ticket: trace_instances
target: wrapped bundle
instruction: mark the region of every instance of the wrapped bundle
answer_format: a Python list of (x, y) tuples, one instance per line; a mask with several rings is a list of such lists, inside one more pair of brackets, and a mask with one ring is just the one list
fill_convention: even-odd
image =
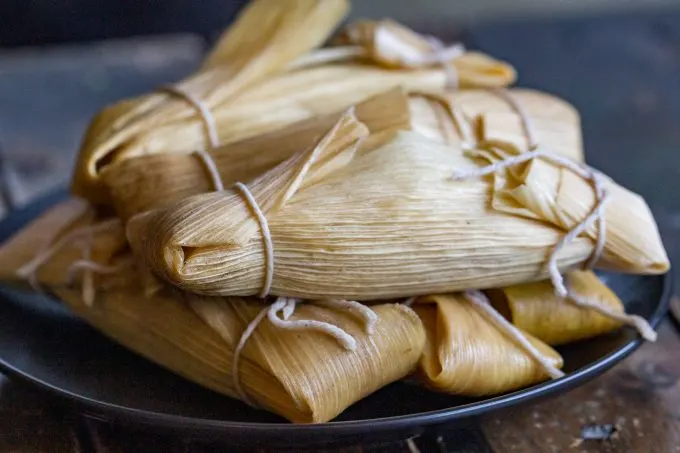
[[(108, 165), (138, 155), (164, 153), (189, 153), (212, 148), (275, 130), (300, 120), (339, 111), (387, 89), (400, 86), (409, 91), (441, 91), (455, 74), (460, 86), (504, 87), (514, 80), (514, 70), (508, 65), (483, 55), (466, 53), (446, 54), (431, 46), (428, 55), (437, 57), (416, 66), (386, 67), (365, 52), (354, 52), (361, 44), (310, 52), (327, 37), (344, 14), (347, 6), (345, 0), (289, 0), (273, 2), (256, 0), (239, 18), (234, 26), (225, 34), (198, 73), (171, 89), (120, 103), (105, 109), (92, 122), (80, 151), (73, 182), (73, 192), (95, 202), (108, 202), (108, 195), (99, 181), (99, 172)], [(455, 59), (448, 69), (441, 66)], [(262, 33), (263, 26), (271, 32)]]
[[(467, 90), (437, 95), (411, 95), (407, 98), (402, 90), (392, 90), (373, 97), (356, 105), (355, 112), (358, 120), (367, 126), (372, 134), (361, 149), (373, 149), (393, 130), (413, 130), (433, 139), (458, 147), (462, 141), (454, 115), (477, 119), (477, 123), (487, 125), (482, 129), (487, 138), (506, 139), (521, 146), (525, 140), (521, 124), (513, 105), (499, 93), (486, 90)], [(194, 155), (180, 154), (161, 154), (133, 158), (109, 165), (100, 173), (118, 213), (125, 221), (133, 215), (190, 196), (214, 190), (211, 179), (200, 159)], [(223, 186), (230, 186), (239, 179), (247, 181), (280, 163), (295, 153), (308, 147), (337, 121), (341, 113), (316, 117), (293, 124), (285, 128), (218, 148), (210, 152), (218, 171)], [(515, 89), (510, 91), (513, 97), (524, 105), (524, 110), (535, 126), (536, 135), (547, 146), (562, 155), (582, 161), (582, 150), (578, 115), (570, 105), (557, 98), (531, 90)]]
[[(98, 292), (96, 309), (91, 308), (83, 301), (79, 292), (63, 288), (55, 290), (56, 295), (76, 313), (108, 336), (149, 359), (201, 385), (234, 398), (246, 398), (250, 403), (267, 409), (297, 423), (325, 422), (335, 417), (350, 405), (387, 384), (403, 377), (415, 369), (426, 338), (421, 322), (412, 310), (399, 304), (383, 304), (371, 307), (379, 319), (370, 337), (357, 318), (343, 310), (308, 304), (300, 305), (292, 319), (331, 321), (353, 335), (357, 343), (355, 351), (346, 350), (325, 333), (312, 330), (287, 330), (276, 327), (267, 318), (261, 322), (245, 343), (235, 369), (234, 356), (241, 334), (262, 309), (261, 301), (249, 301), (238, 298), (193, 298), (189, 307), (182, 294), (164, 291), (149, 297), (143, 296), (138, 288)], [(240, 376), (237, 382), (234, 378), (234, 368)]]
[[(215, 190), (211, 176), (199, 156), (187, 154), (160, 154), (132, 158), (109, 166), (101, 173), (102, 179), (112, 196), (113, 204), (121, 218), (126, 220), (134, 214), (162, 206), (189, 196)], [(308, 119), (279, 130), (220, 147), (210, 153), (218, 171), (222, 186), (229, 186), (240, 179), (249, 180), (276, 166), (296, 153), (307, 148), (333, 127), (343, 113), (338, 113)], [(362, 144), (363, 148), (370, 149), (378, 145), (389, 136), (390, 131), (409, 128), (408, 98), (399, 88), (368, 99), (355, 107), (355, 113), (358, 119), (365, 124), (371, 134), (368, 140)]]
[[(548, 281), (522, 284), (488, 292), (494, 307), (516, 326), (523, 331), (550, 345), (560, 345), (591, 337), (612, 331), (621, 326), (622, 321), (599, 313), (596, 309), (579, 307), (569, 301), (555, 296), (552, 284)], [(575, 293), (607, 309), (607, 313), (613, 312), (623, 316), (624, 312), (623, 305), (617, 296), (591, 271), (573, 271), (567, 275), (569, 285)]]
[[(31, 284), (55, 295), (75, 313), (113, 339), (175, 372), (211, 389), (265, 408), (296, 422), (304, 423), (328, 421), (359, 399), (415, 370), (425, 340), (422, 324), (412, 310), (400, 304), (382, 304), (370, 307), (372, 324), (365, 323), (352, 306), (324, 301), (299, 304), (294, 313), (284, 317), (275, 325), (260, 316), (264, 305), (262, 301), (236, 298), (200, 298), (172, 290), (162, 290), (144, 294), (148, 276), (126, 249), (122, 226), (108, 220), (99, 220), (90, 206), (78, 199), (69, 199), (53, 207), (0, 247), (0, 280)], [(353, 344), (348, 347), (326, 332), (308, 325), (310, 321), (329, 325), (347, 335)], [(253, 330), (246, 338), (247, 327)], [(83, 255), (88, 248), (93, 253)]]
[[(420, 297), (413, 306), (424, 324), (427, 335), (426, 345), (419, 365), (418, 379), (427, 386), (439, 391), (470, 396), (483, 396), (507, 392), (545, 380), (550, 377), (532, 355), (514, 338), (498, 327), (495, 318), (489, 316), (489, 312), (460, 295), (455, 294)], [(525, 332), (520, 332), (553, 368), (561, 368), (563, 364), (561, 356), (549, 346)]]
[(71, 198), (54, 206), (6, 242), (0, 248), (0, 280), (22, 286), (29, 285), (35, 289), (71, 286), (79, 282), (83, 285), (84, 298), (91, 304), (94, 299), (94, 287), (106, 288), (123, 284), (130, 275), (131, 267), (131, 257), (123, 254), (128, 247), (122, 222), (117, 218), (102, 218), (85, 201), (75, 198)]
[[(589, 181), (573, 170), (537, 157), (517, 168), (500, 168), (492, 178), (452, 179), (453, 171), (476, 171), (478, 164), (464, 153), (411, 132), (398, 132), (387, 145), (355, 155), (355, 146), (347, 146), (361, 129), (353, 117), (346, 117), (314, 149), (295, 156), (249, 183), (220, 192), (193, 196), (161, 209), (134, 216), (127, 224), (128, 240), (154, 271), (173, 284), (196, 294), (248, 296), (265, 293), (309, 299), (328, 298), (367, 300), (445, 293), (464, 289), (499, 287), (546, 278), (545, 257), (559, 244), (554, 267), (564, 270), (587, 261), (599, 243), (597, 225), (588, 225), (580, 235), (563, 244), (562, 235), (588, 216), (597, 200)], [(644, 273), (666, 272), (669, 265), (654, 219), (642, 198), (607, 179), (611, 200), (602, 213), (607, 232), (598, 266), (627, 272)], [(479, 156), (490, 160), (501, 159), (517, 148), (488, 148)]]
[[(282, 71), (294, 60), (322, 43), (347, 12), (348, 4), (346, 0), (285, 0), (274, 2), (263, 0), (254, 0), (243, 11), (232, 26), (220, 39), (197, 73), (176, 86), (180, 93), (189, 93), (190, 98), (198, 98), (210, 108), (229, 101), (247, 87), (268, 76)], [(115, 152), (129, 142), (137, 142), (144, 131), (157, 129), (168, 124), (178, 125), (196, 118), (195, 107), (171, 93), (152, 93), (137, 99), (125, 100), (102, 111), (93, 121), (84, 139), (74, 181), (74, 190), (84, 197), (88, 195), (95, 199), (102, 194), (89, 193), (88, 189), (98, 189), (94, 179), (99, 167), (105, 165), (110, 153)]]

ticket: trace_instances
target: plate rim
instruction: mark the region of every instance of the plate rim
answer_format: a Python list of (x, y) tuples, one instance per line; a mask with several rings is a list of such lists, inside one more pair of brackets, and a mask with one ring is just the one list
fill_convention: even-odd
[[(355, 435), (368, 432), (382, 432), (408, 428), (430, 426), (470, 418), (492, 410), (504, 408), (571, 389), (582, 383), (603, 373), (624, 359), (641, 346), (643, 341), (639, 336), (624, 345), (584, 367), (557, 379), (551, 380), (529, 387), (481, 401), (471, 402), (458, 406), (424, 412), (358, 420), (336, 421), (314, 424), (247, 422), (202, 418), (164, 413), (106, 402), (78, 394), (61, 388), (21, 370), (0, 357), (0, 371), (11, 377), (33, 386), (40, 390), (78, 407), (85, 416), (102, 421), (141, 425), (146, 427), (184, 431), (188, 429), (215, 433), (221, 435), (229, 434), (241, 437), (248, 435), (257, 435), (260, 440), (291, 435), (313, 437), (351, 434)], [(0, 223), (0, 230), (12, 223), (18, 223), (20, 227), (32, 219), (31, 212), (41, 212), (68, 194), (62, 189), (46, 195), (8, 214)], [(673, 289), (673, 275), (671, 271), (657, 276), (663, 279), (661, 296), (648, 322), (656, 330), (668, 311)]]

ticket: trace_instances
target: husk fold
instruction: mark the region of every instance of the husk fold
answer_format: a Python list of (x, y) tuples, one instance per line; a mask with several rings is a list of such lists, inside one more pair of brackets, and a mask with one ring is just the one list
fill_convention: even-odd
[[(419, 298), (413, 307), (423, 322), (427, 333), (426, 345), (420, 360), (418, 379), (426, 385), (436, 390), (469, 396), (482, 396), (507, 392), (548, 379), (541, 367), (510, 337), (500, 330), (473, 305), (459, 295), (436, 295)], [(561, 356), (547, 345), (529, 334), (525, 333), (525, 337), (546, 357), (557, 367), (561, 368), (563, 364)]]
[[(549, 345), (561, 345), (609, 332), (620, 327), (621, 323), (589, 309), (578, 307), (566, 300), (556, 297), (551, 282), (534, 282), (489, 291), (493, 305), (509, 320), (517, 327)], [(617, 296), (591, 271), (572, 271), (567, 276), (570, 287), (579, 295), (591, 301), (596, 302), (617, 312), (624, 313), (623, 305)]]

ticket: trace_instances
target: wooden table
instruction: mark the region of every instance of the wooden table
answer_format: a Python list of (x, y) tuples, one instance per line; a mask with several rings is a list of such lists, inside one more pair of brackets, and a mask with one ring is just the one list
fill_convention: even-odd
[[(465, 39), (474, 46), (515, 63), (520, 74), (520, 84), (554, 92), (574, 103), (581, 110), (588, 161), (645, 196), (655, 213), (672, 258), (680, 259), (680, 199), (677, 188), (680, 172), (680, 13), (657, 14), (501, 25), (472, 28)], [(191, 36), (98, 45), (90, 48), (64, 48), (35, 52), (0, 52), (0, 142), (16, 173), (11, 175), (22, 187), (13, 194), (22, 203), (66, 181), (81, 133), (90, 115), (101, 105), (181, 77), (197, 63), (203, 45)], [(480, 426), (464, 432), (452, 427), (438, 438), (416, 439), (411, 443), (377, 446), (358, 446), (342, 450), (349, 452), (430, 452), (680, 452), (680, 336), (675, 324), (665, 321), (656, 344), (645, 344), (639, 351), (601, 377), (562, 396), (505, 411), (481, 420)], [(162, 438), (84, 420), (31, 389), (0, 376), (0, 453), (117, 452), (214, 452), (226, 450), (184, 443), (181, 439)], [(588, 424), (615, 424), (617, 432), (607, 441), (579, 441), (581, 429)]]

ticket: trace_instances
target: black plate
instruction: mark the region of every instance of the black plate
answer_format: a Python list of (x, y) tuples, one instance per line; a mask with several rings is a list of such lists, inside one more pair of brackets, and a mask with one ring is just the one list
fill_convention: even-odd
[[(74, 403), (86, 415), (108, 421), (159, 431), (170, 431), (187, 439), (214, 440), (241, 444), (278, 443), (290, 445), (357, 442), (403, 438), (421, 434), (424, 430), (445, 422), (458, 421), (462, 424), (474, 416), (572, 388), (600, 374), (633, 352), (641, 344), (635, 333), (627, 328), (612, 334), (560, 348), (566, 363), (567, 376), (519, 391), (493, 398), (468, 399), (436, 393), (405, 383), (392, 384), (349, 408), (335, 422), (316, 425), (292, 425), (271, 414), (253, 409), (239, 402), (204, 389), (157, 366), (116, 344), (70, 314), (66, 308), (46, 297), (22, 293), (0, 286), (0, 366), (8, 373)], [(643, 316), (656, 326), (667, 310), (671, 289), (670, 274), (661, 276), (628, 276), (602, 273), (603, 277), (622, 299), (628, 311)], [(46, 208), (65, 196), (62, 192), (47, 197), (11, 215), (0, 224), (0, 242), (4, 240)]]

